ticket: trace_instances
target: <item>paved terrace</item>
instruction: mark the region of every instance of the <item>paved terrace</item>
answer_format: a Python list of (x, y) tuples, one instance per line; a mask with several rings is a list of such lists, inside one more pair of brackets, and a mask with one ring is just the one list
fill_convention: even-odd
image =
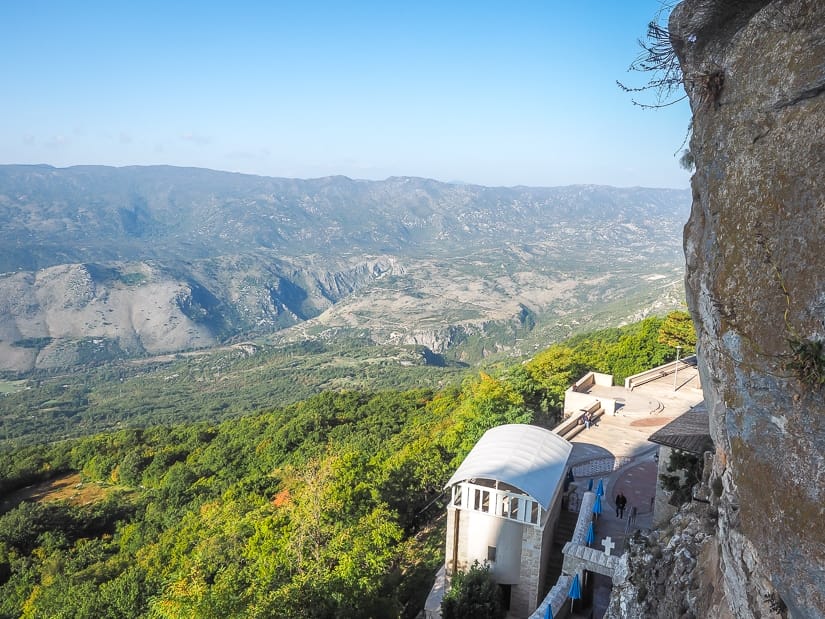
[[(601, 549), (601, 540), (609, 535), (616, 544), (614, 555), (623, 553), (625, 537), (637, 529), (652, 528), (652, 501), (655, 494), (657, 471), (657, 446), (647, 441), (651, 434), (703, 400), (697, 369), (692, 365), (680, 364), (675, 380), (672, 372), (640, 385), (629, 391), (623, 387), (593, 386), (589, 392), (592, 396), (611, 398), (617, 401), (617, 413), (600, 416), (591, 428), (583, 430), (571, 439), (573, 446), (569, 461), (572, 465), (580, 498), (588, 483), (588, 479), (593, 479), (593, 488), (601, 478), (604, 484), (603, 511), (597, 522), (595, 548)], [(611, 587), (610, 578), (596, 575), (593, 599), (593, 618), (600, 619), (606, 610)], [(615, 515), (615, 497), (620, 489), (629, 500), (622, 520)], [(632, 506), (637, 510), (635, 523), (628, 524)]]

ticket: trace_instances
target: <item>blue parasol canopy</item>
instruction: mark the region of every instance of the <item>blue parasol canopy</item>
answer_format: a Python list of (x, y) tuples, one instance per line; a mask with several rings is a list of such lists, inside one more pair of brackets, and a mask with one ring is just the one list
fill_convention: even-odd
[(545, 615), (544, 614), (544, 619), (553, 619), (552, 604), (548, 604)]
[(603, 496), (604, 494), (603, 480), (601, 479), (600, 478), (596, 491), (597, 496)]
[(581, 599), (581, 590), (580, 586), (579, 577), (576, 573), (575, 575), (568, 594), (571, 599)]
[(588, 480), (588, 484), (587, 489), (588, 491), (592, 491), (593, 489), (593, 480), (592, 478)]
[(571, 611), (572, 613), (574, 601), (577, 599), (581, 599), (581, 592), (578, 574), (576, 574), (570, 588), (568, 595), (571, 600)]
[(588, 530), (586, 538), (586, 543), (588, 546), (592, 545), (595, 540), (595, 535), (593, 522), (591, 520)]
[(593, 513), (597, 515), (601, 514), (602, 511), (601, 496), (597, 494), (592, 510)]

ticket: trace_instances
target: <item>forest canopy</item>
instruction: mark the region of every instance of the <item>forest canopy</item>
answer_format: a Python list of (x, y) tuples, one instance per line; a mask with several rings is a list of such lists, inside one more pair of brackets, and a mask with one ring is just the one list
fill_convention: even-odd
[(438, 390), (327, 391), (294, 404), (219, 423), (202, 422), (128, 429), (4, 452), (0, 466), (0, 617), (414, 617), (421, 608), (435, 572), (443, 560), (443, 486), (453, 469), (486, 430), (502, 423), (534, 423), (550, 427), (558, 421), (564, 390), (586, 369), (613, 373), (616, 380), (674, 358), (676, 350), (659, 338), (667, 319), (653, 317), (627, 327), (596, 332), (549, 347), (526, 362), (468, 375), (460, 384)]

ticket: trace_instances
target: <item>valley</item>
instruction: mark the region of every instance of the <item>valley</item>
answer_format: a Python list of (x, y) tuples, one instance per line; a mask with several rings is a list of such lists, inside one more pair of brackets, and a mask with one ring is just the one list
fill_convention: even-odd
[(340, 176), (309, 180), (267, 178), (190, 168), (81, 166), (61, 169), (47, 166), (0, 166), (0, 240), (6, 249), (0, 256), (0, 367), (11, 378), (27, 372), (55, 372), (116, 361), (211, 348), (249, 340), (277, 344), (329, 339), (353, 330), (378, 346), (419, 345), (453, 360), (471, 364), (498, 354), (520, 356), (576, 331), (631, 321), (681, 305), (683, 269), (681, 229), (689, 200), (688, 191), (593, 186), (492, 188), (405, 177), (363, 182)]

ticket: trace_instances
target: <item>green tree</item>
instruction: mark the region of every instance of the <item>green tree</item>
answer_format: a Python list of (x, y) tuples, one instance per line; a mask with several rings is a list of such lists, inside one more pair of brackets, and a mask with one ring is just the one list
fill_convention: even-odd
[(441, 607), (443, 619), (503, 619), (506, 615), (506, 611), (503, 606), (500, 589), (493, 579), (488, 566), (482, 566), (476, 561), (467, 572), (458, 572), (452, 576), (450, 589), (444, 596)]
[(694, 351), (696, 343), (696, 335), (693, 323), (690, 316), (687, 312), (678, 310), (668, 313), (659, 329), (658, 342), (667, 346), (672, 347), (681, 346), (685, 354), (689, 354)]
[(614, 377), (614, 381), (621, 383), (627, 377), (662, 364), (669, 358), (673, 350), (658, 341), (659, 328), (662, 322), (661, 318), (652, 317), (644, 320), (623, 331), (618, 341), (607, 350), (607, 362), (609, 371)]
[(531, 423), (533, 414), (525, 407), (523, 397), (510, 383), (493, 377), (482, 371), (478, 379), (468, 379), (463, 383), (461, 401), (452, 416), (453, 423), (443, 437), (443, 444), (454, 456), (453, 464), (457, 466), (486, 430), (503, 424), (518, 423)]
[[(553, 345), (536, 355), (524, 365), (513, 368), (508, 374), (521, 391), (526, 392), (525, 401), (534, 406), (540, 420), (550, 427), (559, 421), (564, 401), (565, 392), (575, 380), (589, 368), (572, 348), (562, 345)], [(530, 389), (531, 382), (534, 388)]]

